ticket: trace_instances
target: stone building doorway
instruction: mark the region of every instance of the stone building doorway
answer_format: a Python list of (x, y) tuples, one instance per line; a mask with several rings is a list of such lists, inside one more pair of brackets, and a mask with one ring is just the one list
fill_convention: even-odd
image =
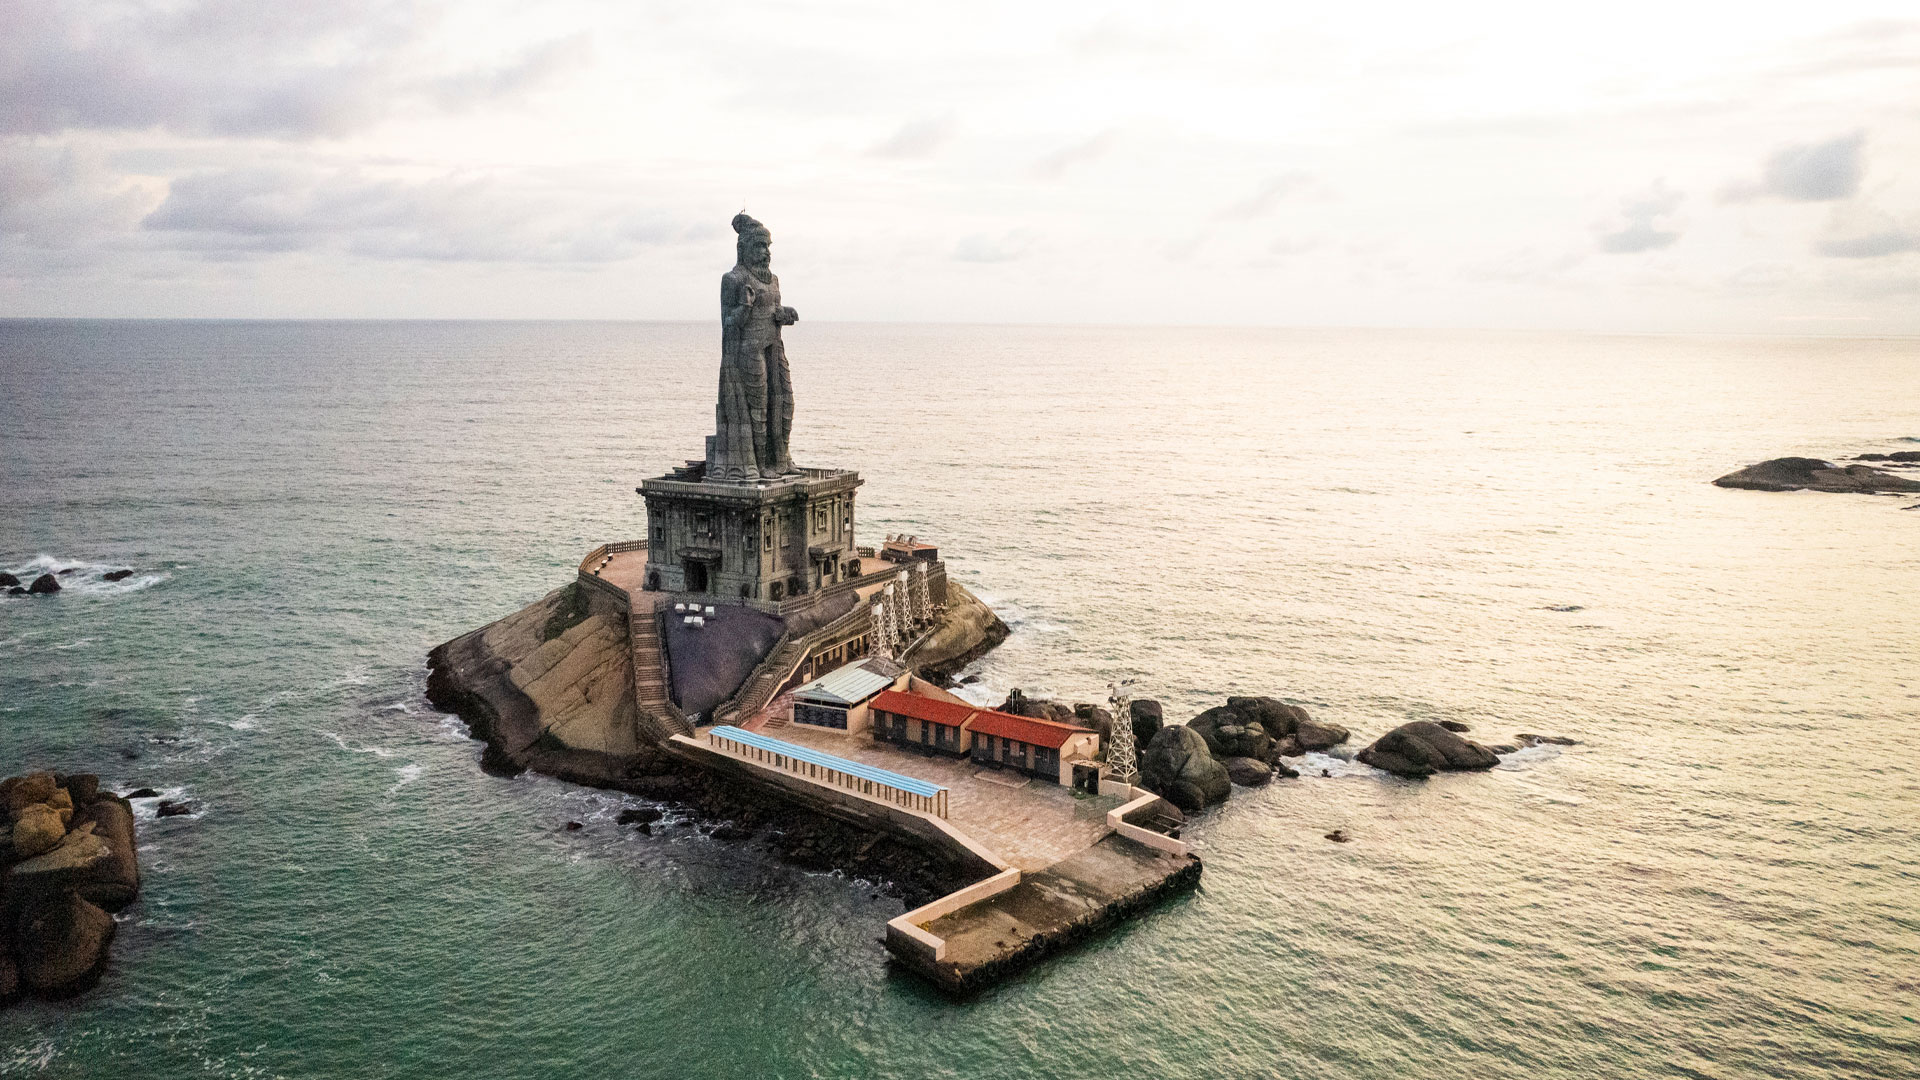
[(704, 593), (709, 591), (709, 579), (707, 565), (697, 560), (689, 559), (684, 561), (683, 566), (686, 590), (690, 592)]

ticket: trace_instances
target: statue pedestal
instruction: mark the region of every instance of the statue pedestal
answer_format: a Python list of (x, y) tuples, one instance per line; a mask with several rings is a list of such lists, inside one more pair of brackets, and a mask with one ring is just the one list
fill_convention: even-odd
[(858, 558), (854, 537), (856, 490), (864, 481), (852, 470), (802, 469), (784, 477), (743, 482), (708, 482), (704, 462), (691, 462), (665, 476), (645, 480), (639, 490), (646, 500), (648, 523), (647, 590), (776, 603), (856, 576), (851, 563)]

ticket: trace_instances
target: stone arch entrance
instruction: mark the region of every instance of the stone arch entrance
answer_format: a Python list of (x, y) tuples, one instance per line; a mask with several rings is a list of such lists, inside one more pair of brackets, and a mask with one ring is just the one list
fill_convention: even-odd
[(709, 591), (709, 578), (707, 566), (702, 562), (690, 559), (684, 561), (683, 566), (686, 591), (702, 593)]

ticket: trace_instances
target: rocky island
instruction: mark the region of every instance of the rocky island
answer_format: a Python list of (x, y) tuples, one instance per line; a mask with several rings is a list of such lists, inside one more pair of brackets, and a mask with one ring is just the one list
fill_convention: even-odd
[[(1839, 493), (1879, 494), (1900, 494), (1920, 492), (1920, 480), (1898, 475), (1865, 464), (1839, 465), (1818, 458), (1786, 457), (1761, 462), (1715, 479), (1713, 483), (1719, 487), (1776, 492), (1806, 490)], [(1900, 452), (1892, 454), (1865, 454), (1856, 459), (1903, 464), (1920, 463), (1920, 452)]]
[(67, 998), (94, 986), (106, 964), (117, 927), (112, 915), (136, 898), (140, 884), (132, 809), (124, 797), (99, 789), (98, 777), (88, 774), (67, 776), (42, 771), (0, 780), (0, 821), (6, 843), (0, 849), (0, 1005), (8, 1004), (29, 993), (45, 998)]
[[(720, 839), (760, 838), (782, 858), (882, 877), (914, 908), (888, 924), (885, 945), (900, 963), (951, 992), (971, 992), (1199, 878), (1200, 862), (1177, 837), (1180, 811), (1107, 761), (1113, 721), (1092, 707), (1042, 715), (975, 707), (947, 690), (952, 675), (1007, 637), (1005, 623), (950, 576), (940, 549), (918, 537), (891, 536), (875, 547), (856, 542), (858, 472), (796, 466), (788, 451), (793, 402), (782, 328), (798, 322), (770, 268), (771, 232), (745, 213), (734, 218), (737, 264), (721, 278), (721, 358), (714, 428), (704, 455), (638, 485), (646, 513), (632, 538), (587, 551), (570, 580), (517, 612), (437, 646), (429, 656), (428, 698), (439, 708), (459, 714), (484, 744), (482, 766), (497, 773), (526, 770), (675, 803), (717, 821)], [(650, 832), (660, 815), (635, 808), (627, 823)], [(1131, 753), (1133, 725), (1119, 724)]]

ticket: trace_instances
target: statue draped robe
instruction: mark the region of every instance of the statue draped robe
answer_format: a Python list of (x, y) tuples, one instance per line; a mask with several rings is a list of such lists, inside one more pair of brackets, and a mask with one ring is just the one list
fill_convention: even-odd
[(793, 472), (788, 445), (793, 408), (789, 370), (781, 335), (781, 320), (792, 322), (791, 313), (781, 307), (778, 277), (769, 272), (764, 280), (738, 264), (722, 277), (721, 295), (723, 350), (716, 418), (716, 433), (705, 474), (710, 480), (741, 481), (778, 477)]

